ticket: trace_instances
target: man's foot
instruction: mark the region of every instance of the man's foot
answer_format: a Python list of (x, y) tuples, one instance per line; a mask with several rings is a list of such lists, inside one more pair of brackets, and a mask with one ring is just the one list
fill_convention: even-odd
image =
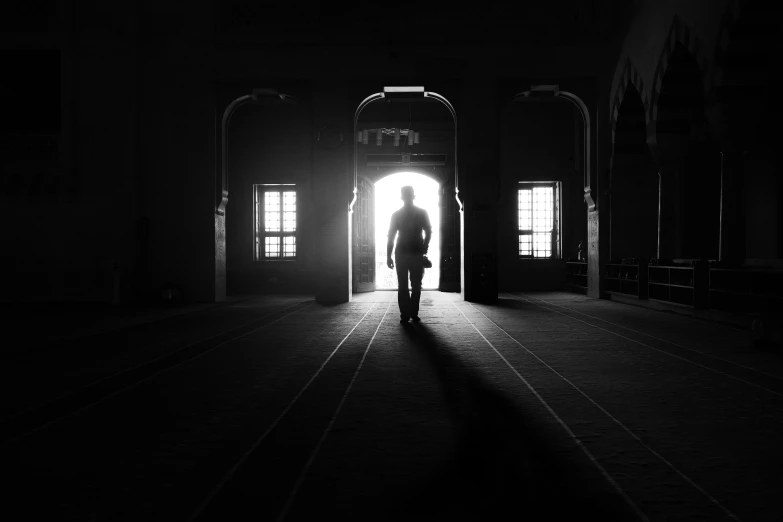
[(412, 316), (413, 323), (414, 322), (418, 323), (422, 320), (417, 316)]
[(406, 316), (401, 316), (400, 323), (407, 323), (410, 319), (410, 317)]

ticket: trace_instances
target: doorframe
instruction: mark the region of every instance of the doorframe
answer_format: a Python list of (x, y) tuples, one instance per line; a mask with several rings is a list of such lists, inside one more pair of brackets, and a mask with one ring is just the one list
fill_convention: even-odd
[[(362, 110), (373, 101), (386, 98), (403, 97), (418, 97), (431, 98), (438, 101), (448, 108), (453, 118), (454, 126), (454, 182), (455, 192), (454, 196), (458, 204), (460, 220), (460, 290), (463, 300), (465, 295), (464, 244), (464, 205), (459, 196), (458, 151), (458, 120), (456, 112), (453, 106), (443, 95), (430, 91), (426, 91), (423, 86), (385, 86), (382, 92), (375, 93), (365, 98), (358, 106), (354, 114), (352, 136), (356, 137), (358, 119)], [(353, 172), (353, 196), (348, 206), (348, 233), (349, 251), (352, 257), (353, 248), (351, 224), (353, 220), (353, 209), (357, 199), (358, 187), (358, 143), (354, 137)], [(349, 260), (349, 300), (352, 300), (351, 281), (351, 263)]]

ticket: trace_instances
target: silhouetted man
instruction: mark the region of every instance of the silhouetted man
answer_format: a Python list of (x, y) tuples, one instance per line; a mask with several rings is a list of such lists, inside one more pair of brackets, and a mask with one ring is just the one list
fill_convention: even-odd
[[(401, 188), (401, 198), (404, 203), (403, 207), (392, 214), (387, 243), (387, 266), (391, 269), (395, 268), (395, 260), (398, 283), (398, 302), (400, 310), (400, 323), (407, 323), (411, 318), (416, 322), (420, 321), (418, 314), (424, 268), (422, 256), (426, 255), (431, 237), (431, 225), (428, 214), (425, 210), (413, 205), (414, 191), (412, 186), (406, 186)], [(411, 293), (409, 295), (408, 280), (410, 276)], [(396, 250), (393, 246), (397, 235)], [(392, 255), (393, 248), (395, 257), (393, 262)]]

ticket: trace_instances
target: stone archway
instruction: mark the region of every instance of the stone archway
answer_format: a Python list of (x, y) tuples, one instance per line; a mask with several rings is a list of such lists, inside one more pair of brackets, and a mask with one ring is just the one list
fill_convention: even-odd
[[(215, 240), (214, 246), (215, 266), (215, 281), (214, 298), (216, 302), (225, 301), (227, 294), (227, 285), (226, 222), (225, 216), (229, 193), (228, 188), (228, 136), (229, 128), (232, 117), (240, 107), (248, 103), (257, 103), (263, 100), (278, 100), (282, 102), (301, 103), (297, 98), (270, 88), (258, 88), (252, 90), (251, 94), (243, 95), (236, 98), (227, 105), (222, 114), (219, 130), (216, 134), (220, 140), (220, 146), (216, 146), (216, 164), (221, 166), (215, 170), (216, 175), (215, 179), (216, 197), (214, 214)], [(215, 118), (215, 125), (218, 126), (217, 112)]]
[[(438, 102), (447, 108), (452, 117), (454, 128), (453, 169), (453, 182), (444, 182), (441, 201), (448, 200), (446, 213), (450, 213), (449, 208), (459, 213), (459, 233), (453, 246), (459, 251), (459, 286), (462, 297), (465, 298), (464, 269), (464, 206), (459, 197), (458, 148), (458, 138), (457, 115), (453, 105), (444, 97), (437, 93), (425, 90), (424, 87), (416, 86), (412, 87), (384, 87), (384, 91), (370, 95), (359, 104), (355, 112), (353, 124), (353, 135), (356, 135), (359, 118), (363, 110), (371, 103), (383, 99), (428, 98)], [(354, 213), (360, 194), (360, 182), (358, 172), (358, 143), (354, 138), (353, 171), (353, 196), (348, 207), (349, 216), (348, 223), (349, 252), (354, 252)], [(349, 272), (348, 282), (352, 286), (354, 268), (352, 259), (357, 256), (353, 253), (349, 258), (348, 268)], [(353, 293), (349, 288), (349, 296)], [(457, 256), (451, 255), (452, 259)], [(447, 189), (450, 193), (446, 194)]]
[(600, 283), (599, 224), (598, 210), (593, 192), (591, 161), (591, 137), (592, 129), (589, 111), (583, 100), (573, 93), (560, 90), (558, 85), (533, 85), (530, 90), (519, 93), (513, 97), (511, 101), (519, 101), (527, 98), (544, 97), (559, 97), (567, 100), (577, 108), (582, 118), (583, 123), (582, 134), (584, 200), (587, 206), (588, 274), (588, 288), (587, 292), (590, 297), (599, 298), (601, 294)]

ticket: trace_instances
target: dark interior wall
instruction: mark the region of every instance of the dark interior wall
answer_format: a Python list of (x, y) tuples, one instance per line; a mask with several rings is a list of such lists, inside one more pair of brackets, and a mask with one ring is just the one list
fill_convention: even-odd
[[(135, 5), (139, 12), (135, 45), (138, 53), (135, 69), (128, 72), (134, 76), (139, 108), (135, 113), (138, 127), (136, 156), (139, 164), (134, 178), (140, 195), (137, 204), (138, 216), (150, 224), (147, 251), (148, 269), (137, 286), (140, 291), (149, 292), (147, 298), (159, 298), (161, 285), (178, 285), (187, 301), (211, 301), (215, 295), (215, 190), (217, 131), (219, 127), (219, 114), (215, 106), (214, 60), (209, 42), (212, 21), (208, 10), (202, 4), (183, 11), (169, 2), (141, 2)], [(137, 241), (135, 228), (123, 240), (133, 244)]]
[(683, 257), (687, 259), (705, 259), (714, 260), (718, 259), (719, 243), (720, 211), (720, 145), (708, 138), (690, 141), (684, 165), (685, 180), (684, 222), (684, 234)]
[(544, 288), (558, 288), (564, 284), (564, 259), (540, 260), (518, 259), (517, 190), (519, 181), (558, 181), (562, 182), (560, 195), (562, 220), (561, 227), (563, 252), (561, 257), (568, 258), (573, 254), (580, 240), (586, 239), (586, 221), (582, 172), (576, 169), (575, 120), (582, 126), (581, 117), (574, 106), (564, 99), (548, 102), (527, 101), (508, 104), (502, 111), (500, 128), (501, 152), (502, 197), (498, 210), (498, 226), (497, 235), (500, 279), (499, 286), (502, 290), (514, 290)]
[[(6, 239), (12, 247), (1, 253), (3, 273), (14, 274), (0, 290), (1, 299), (110, 300), (112, 296), (112, 262), (117, 262), (120, 275), (128, 276), (132, 273), (135, 251), (136, 160), (135, 81), (136, 52), (130, 45), (134, 15), (119, 5), (105, 6), (101, 14), (113, 32), (90, 22), (79, 4), (72, 19), (55, 6), (55, 11), (30, 13), (29, 25), (10, 25), (3, 49), (2, 126), (0, 130), (1, 205), (15, 222)], [(14, 45), (14, 36), (22, 41)]]
[(646, 125), (642, 100), (632, 85), (626, 92), (621, 105), (615, 132), (615, 140), (612, 161), (610, 202), (611, 236), (611, 250), (610, 259), (615, 260), (631, 257), (637, 257), (649, 259), (657, 256), (658, 172), (650, 150), (646, 142)]
[(773, 165), (765, 158), (757, 154), (747, 154), (744, 161), (745, 231), (745, 257), (749, 259), (778, 259), (778, 213), (780, 209), (779, 194), (780, 178)]
[[(783, 108), (777, 99), (777, 90), (783, 78), (779, 63), (783, 45), (781, 41), (781, 21), (777, 6), (757, 0), (746, 0), (738, 17), (727, 32), (727, 47), (720, 57), (721, 80), (716, 89), (721, 101), (731, 146), (726, 159), (732, 168), (732, 173), (739, 187), (735, 190), (739, 205), (737, 249), (740, 257), (757, 261), (783, 258), (783, 185), (780, 181), (783, 171), (783, 164), (779, 150), (783, 134), (780, 123), (783, 113)], [(732, 202), (737, 201), (728, 194)]]
[(657, 257), (658, 172), (649, 153), (637, 155), (615, 155), (613, 159), (611, 189), (611, 260), (618, 260), (623, 258), (636, 257), (648, 259)]
[[(286, 291), (307, 293), (314, 291), (313, 272), (317, 241), (314, 236), (318, 218), (313, 200), (318, 196), (312, 192), (312, 127), (308, 106), (277, 100), (272, 100), (257, 104), (249, 103), (239, 108), (230, 121), (228, 179), (229, 202), (226, 209), (227, 289), (230, 294)], [(297, 260), (254, 261), (255, 230), (254, 184), (294, 184), (297, 192)]]

